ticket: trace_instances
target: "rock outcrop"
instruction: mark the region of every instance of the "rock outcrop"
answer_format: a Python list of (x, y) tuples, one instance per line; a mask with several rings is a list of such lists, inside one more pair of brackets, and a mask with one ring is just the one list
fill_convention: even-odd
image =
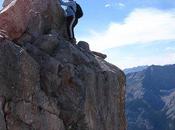
[(125, 130), (126, 126), (124, 111), (124, 104), (125, 77), (123, 72), (118, 68), (104, 60), (105, 55), (91, 52), (88, 43), (82, 41), (75, 45), (66, 40), (64, 15), (62, 10), (56, 0), (14, 0), (2, 10), (0, 14), (0, 27), (1, 31), (0, 46), (0, 130)]

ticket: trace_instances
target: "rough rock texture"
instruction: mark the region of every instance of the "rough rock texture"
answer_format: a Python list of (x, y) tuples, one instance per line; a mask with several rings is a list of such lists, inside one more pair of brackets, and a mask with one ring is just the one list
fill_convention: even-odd
[(9, 37), (8, 38), (12, 40), (20, 38), (24, 32), (29, 34), (36, 38), (44, 33), (48, 33), (53, 29), (60, 28), (60, 27), (63, 23), (63, 14), (59, 5), (58, 7), (58, 2), (55, 0), (11, 0), (11, 2), (5, 0), (4, 3), (4, 8), (0, 13), (0, 34), (4, 34)]
[(4, 1), (2, 6), (5, 7), (9, 5), (13, 0), (6, 0)]
[(6, 123), (3, 110), (4, 108), (5, 101), (5, 97), (1, 96), (0, 99), (0, 129), (2, 130), (6, 130)]
[[(46, 19), (37, 17), (35, 18), (31, 15), (24, 15), (27, 19), (29, 23), (22, 27), (22, 31), (13, 32), (12, 26), (20, 30), (20, 24), (16, 26), (16, 20), (13, 25), (7, 22), (8, 28), (5, 34), (8, 38), (2, 36), (0, 39), (0, 130), (125, 130), (126, 126), (124, 112), (124, 100), (125, 78), (124, 73), (118, 68), (108, 63), (98, 56), (93, 54), (89, 48), (88, 43), (82, 41), (76, 45), (73, 45), (64, 38), (64, 18), (61, 10), (54, 4), (55, 0), (24, 0), (14, 0), (11, 4), (4, 8), (0, 15), (0, 20), (3, 20), (2, 17), (7, 21), (16, 19), (8, 19), (9, 16), (21, 16), (17, 14), (23, 15), (22, 9), (20, 8), (12, 15), (10, 12), (11, 7), (14, 10), (21, 6), (26, 2), (32, 3), (31, 9), (37, 9), (37, 10), (41, 16), (49, 15)], [(59, 25), (55, 24), (57, 20), (63, 20)], [(24, 19), (17, 18), (23, 24)], [(4, 13), (10, 14), (4, 17)], [(0, 28), (4, 28), (3, 23)], [(21, 1), (21, 5), (17, 2)], [(53, 15), (56, 19), (52, 19)], [(38, 22), (41, 23), (42, 27)]]

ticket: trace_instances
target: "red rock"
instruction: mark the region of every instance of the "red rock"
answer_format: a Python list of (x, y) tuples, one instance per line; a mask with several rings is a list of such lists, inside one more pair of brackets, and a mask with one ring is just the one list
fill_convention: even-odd
[[(43, 29), (49, 26), (49, 28), (57, 26), (61, 26), (60, 25), (61, 14), (63, 17), (63, 13), (62, 13), (60, 8), (57, 4), (55, 0), (34, 0), (36, 1), (30, 0), (14, 0), (10, 3), (9, 0), (5, 0), (4, 5), (5, 6), (1, 12), (0, 13), (0, 32), (3, 32), (3, 34), (6, 34), (10, 40), (18, 39), (26, 30), (29, 25), (30, 29), (30, 33), (38, 34), (38, 32), (41, 33), (46, 29)], [(31, 26), (33, 23), (38, 26), (33, 27)], [(10, 4), (8, 5), (9, 2)]]
[(12, 2), (7, 6), (0, 12), (0, 32), (4, 32), (9, 38), (10, 39), (14, 39), (19, 38), (26, 29), (29, 19), (29, 14), (31, 6), (30, 0), (15, 0)]

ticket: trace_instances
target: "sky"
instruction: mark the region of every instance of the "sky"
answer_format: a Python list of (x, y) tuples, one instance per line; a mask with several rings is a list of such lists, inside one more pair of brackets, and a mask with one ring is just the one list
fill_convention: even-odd
[(0, 0), (0, 10), (2, 7), (3, 0)]
[[(151, 65), (153, 64), (158, 65), (171, 64), (175, 64), (175, 4), (175, 0), (76, 0), (82, 7), (84, 14), (84, 16), (80, 19), (78, 24), (75, 28), (75, 33), (77, 40), (81, 40), (86, 41), (89, 43), (91, 50), (101, 52), (107, 54), (107, 61), (117, 66), (122, 69), (127, 68), (144, 65)], [(2, 4), (3, 0), (0, 0), (0, 5)]]
[(81, 4), (84, 10), (84, 18), (80, 19), (79, 24), (76, 28), (76, 35), (78, 38), (78, 40), (83, 40), (87, 41), (90, 45), (91, 50), (98, 51), (107, 54), (107, 61), (117, 66), (122, 69), (145, 65), (150, 65), (154, 64), (156, 65), (175, 64), (175, 0), (77, 0), (77, 2)]

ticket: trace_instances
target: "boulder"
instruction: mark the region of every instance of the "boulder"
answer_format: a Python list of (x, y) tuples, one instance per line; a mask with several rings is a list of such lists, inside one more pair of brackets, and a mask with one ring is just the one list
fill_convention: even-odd
[(53, 29), (53, 28), (58, 30), (61, 32), (62, 29), (61, 24), (63, 24), (64, 16), (63, 12), (60, 6), (58, 6), (58, 2), (54, 0), (34, 0), (36, 1), (28, 0), (15, 0), (11, 1), (5, 0), (4, 3), (4, 7), (2, 11), (0, 13), (0, 32), (1, 32), (5, 33), (8, 37), (8, 38), (12, 40), (20, 38), (24, 32), (27, 32), (33, 36), (36, 37)]
[(92, 53), (96, 56), (101, 57), (99, 58), (106, 59), (107, 57), (107, 55), (105, 54), (99, 53), (101, 52), (92, 51)]
[(8, 38), (12, 40), (18, 38), (23, 34), (27, 27), (30, 16), (31, 3), (30, 0), (14, 0), (0, 12), (0, 32), (1, 32), (5, 33), (8, 37)]
[(86, 51), (90, 51), (89, 44), (87, 42), (83, 41), (79, 41), (77, 45), (79, 45), (77, 46)]

